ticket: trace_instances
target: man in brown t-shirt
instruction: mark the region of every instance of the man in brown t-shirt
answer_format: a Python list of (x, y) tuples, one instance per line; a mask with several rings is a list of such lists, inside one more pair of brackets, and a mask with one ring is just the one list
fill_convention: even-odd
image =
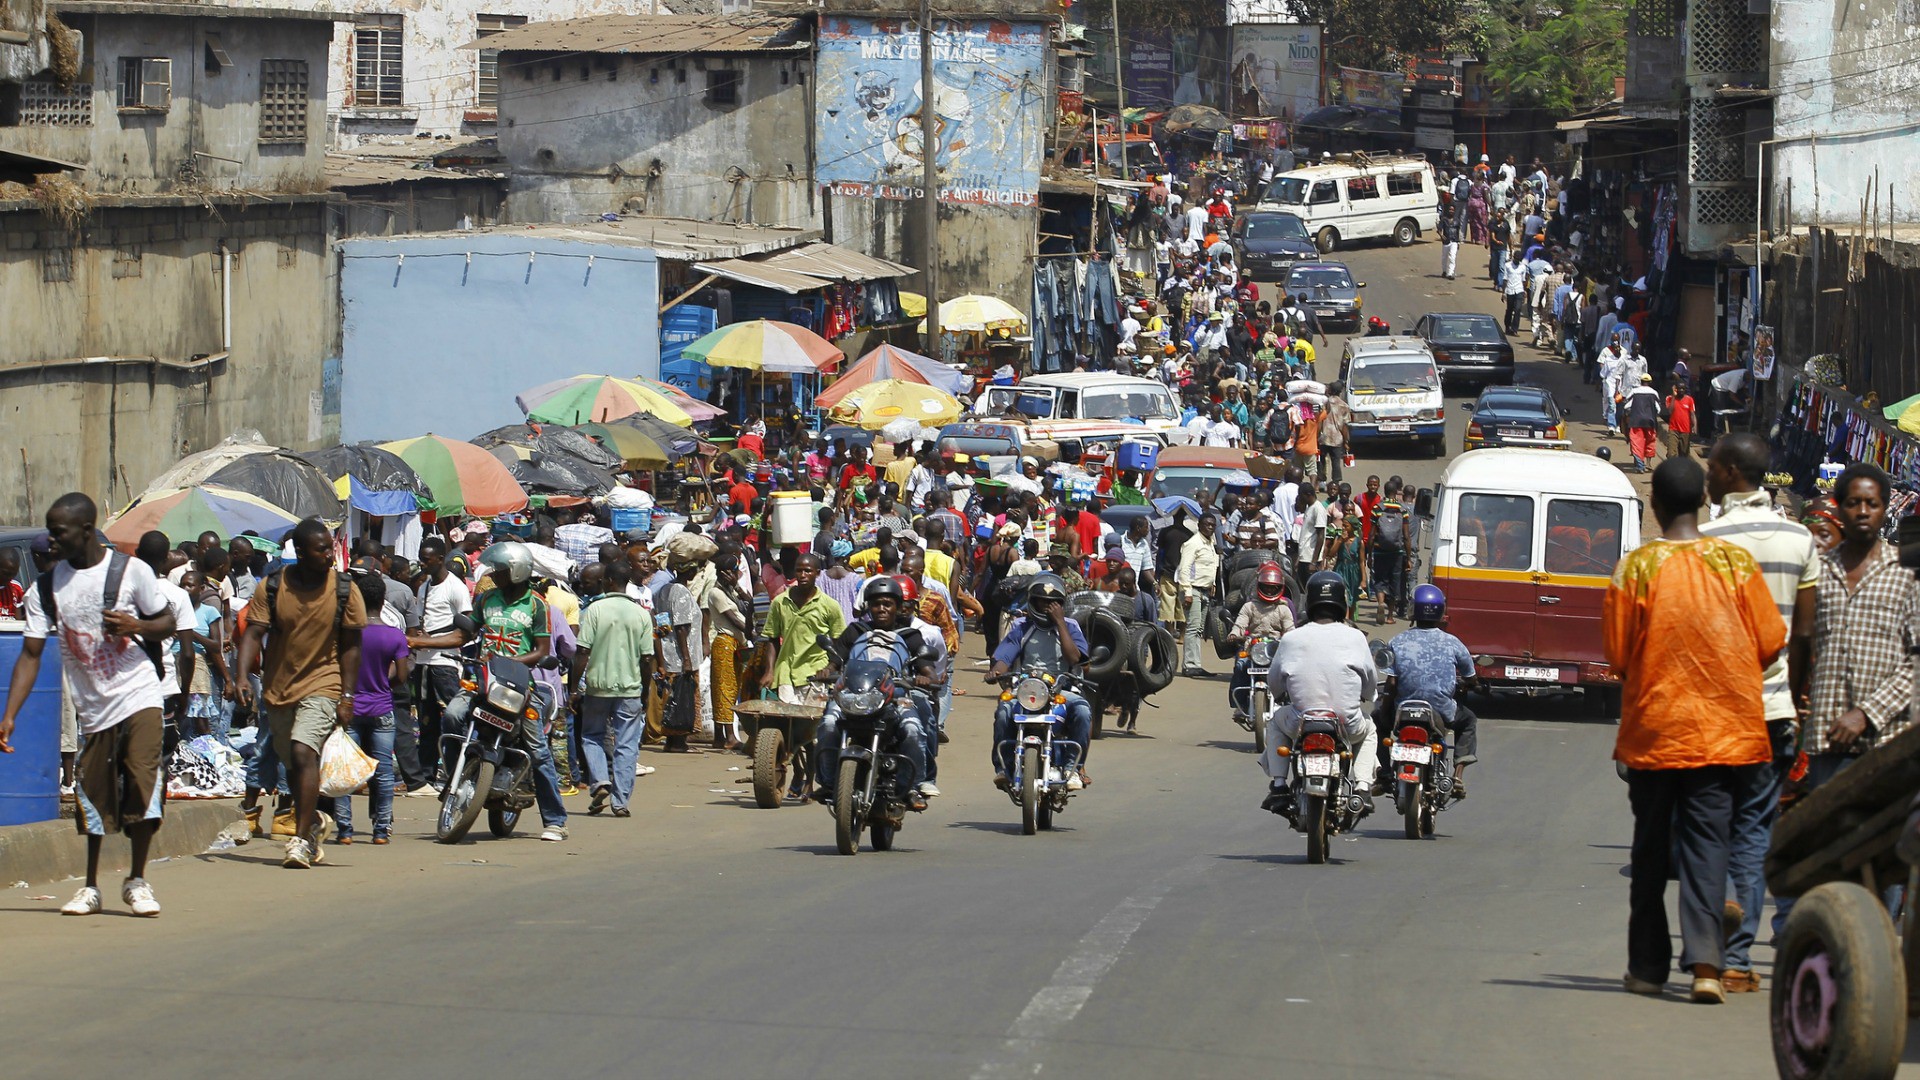
[[(283, 866), (304, 869), (323, 858), (315, 828), (319, 790), (319, 755), (324, 742), (336, 725), (350, 721), (359, 665), (361, 631), (368, 623), (359, 589), (339, 586), (347, 580), (334, 569), (332, 537), (324, 523), (311, 517), (299, 523), (290, 536), (297, 562), (259, 585), (245, 612), (246, 632), (239, 645), (239, 672), (250, 672), (266, 643), (262, 667), (264, 708), (275, 750), (286, 767), (296, 810), (296, 834), (289, 839)], [(236, 676), (236, 692), (242, 704), (253, 705), (249, 680)]]

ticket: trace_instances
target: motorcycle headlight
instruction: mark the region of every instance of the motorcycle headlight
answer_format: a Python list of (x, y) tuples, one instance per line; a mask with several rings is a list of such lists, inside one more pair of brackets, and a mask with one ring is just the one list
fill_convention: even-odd
[(842, 691), (836, 696), (843, 714), (857, 716), (869, 716), (879, 711), (885, 699), (881, 691), (877, 688), (857, 691), (852, 690)]
[(489, 684), (486, 694), (486, 700), (489, 707), (500, 713), (510, 716), (518, 716), (528, 705), (528, 694), (506, 683), (496, 681)]
[(1046, 684), (1041, 678), (1028, 677), (1017, 684), (1014, 693), (1015, 701), (1023, 711), (1030, 713), (1043, 711), (1051, 701), (1051, 695)]
[(1275, 650), (1275, 644), (1270, 639), (1258, 639), (1252, 643), (1249, 652), (1249, 660), (1254, 667), (1265, 668), (1271, 665)]

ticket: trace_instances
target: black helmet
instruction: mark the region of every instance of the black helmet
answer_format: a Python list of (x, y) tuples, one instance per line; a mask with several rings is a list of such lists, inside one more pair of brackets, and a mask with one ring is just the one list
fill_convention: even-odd
[(1310, 577), (1304, 587), (1306, 616), (1311, 619), (1319, 615), (1322, 608), (1331, 609), (1331, 615), (1336, 621), (1345, 619), (1348, 609), (1348, 598), (1345, 579), (1334, 571), (1320, 571)]
[(897, 606), (905, 603), (904, 593), (899, 582), (889, 575), (879, 575), (869, 582), (862, 591), (862, 604), (869, 607), (878, 598), (890, 598)]
[(1066, 593), (1062, 583), (1058, 578), (1048, 575), (1037, 580), (1030, 586), (1028, 594), (1028, 603), (1030, 607), (1049, 601), (1066, 602)]

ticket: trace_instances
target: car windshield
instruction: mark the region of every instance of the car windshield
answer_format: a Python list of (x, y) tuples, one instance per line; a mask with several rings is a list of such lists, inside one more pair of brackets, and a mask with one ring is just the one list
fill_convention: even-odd
[(957, 453), (966, 454), (972, 457), (987, 456), (1009, 456), (1017, 453), (1017, 447), (1010, 440), (990, 438), (956, 436), (939, 439), (939, 449), (944, 453)]
[(1353, 368), (1350, 383), (1354, 389), (1381, 390), (1427, 390), (1437, 385), (1437, 377), (1431, 364), (1424, 359), (1365, 361)]
[(1217, 490), (1218, 483), (1228, 471), (1201, 467), (1171, 467), (1155, 471), (1153, 497), (1180, 496), (1197, 499), (1198, 492)]
[[(986, 391), (986, 403), (985, 414), (997, 416), (1016, 410), (1016, 404), (1023, 397), (1028, 399), (1030, 403), (1051, 398), (1052, 392), (1049, 388), (1033, 387), (1008, 386), (1004, 387), (988, 387)], [(1051, 412), (1050, 407), (1041, 411), (1038, 415), (1045, 415)]]
[(1546, 416), (1550, 411), (1544, 400), (1537, 395), (1514, 392), (1489, 393), (1482, 396), (1479, 408), (1483, 410)]
[(1448, 341), (1474, 341), (1497, 342), (1503, 338), (1497, 321), (1492, 316), (1468, 315), (1435, 316), (1431, 323), (1430, 337), (1435, 340)]
[(1308, 186), (1308, 180), (1292, 177), (1281, 177), (1272, 182), (1266, 191), (1265, 200), (1282, 204), (1295, 205), (1304, 203)]
[(1270, 215), (1253, 215), (1248, 218), (1244, 238), (1251, 240), (1307, 239), (1306, 228), (1299, 218), (1289, 214), (1274, 214)]
[[(1157, 146), (1150, 141), (1130, 141), (1126, 144), (1126, 159), (1129, 166), (1142, 165), (1159, 161)], [(1110, 141), (1103, 144), (1103, 153), (1108, 164), (1118, 166), (1121, 161), (1121, 144), (1117, 141)]]
[(1143, 388), (1136, 390), (1088, 392), (1082, 397), (1082, 417), (1090, 419), (1169, 419), (1176, 416), (1171, 395), (1166, 391)]
[(1287, 286), (1290, 290), (1309, 288), (1353, 288), (1353, 279), (1344, 267), (1297, 268), (1288, 275)]

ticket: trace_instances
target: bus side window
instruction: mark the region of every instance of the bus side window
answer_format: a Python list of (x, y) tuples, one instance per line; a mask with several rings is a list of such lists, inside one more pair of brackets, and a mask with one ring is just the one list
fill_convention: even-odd
[(1390, 196), (1421, 195), (1423, 191), (1422, 173), (1389, 173), (1387, 179), (1387, 191)]
[(1474, 493), (1461, 496), (1458, 514), (1458, 535), (1478, 537), (1478, 567), (1485, 569), (1526, 571), (1532, 569), (1534, 502), (1532, 497)]
[(1309, 204), (1329, 204), (1338, 202), (1337, 190), (1333, 181), (1319, 181), (1314, 184), (1309, 197)]

